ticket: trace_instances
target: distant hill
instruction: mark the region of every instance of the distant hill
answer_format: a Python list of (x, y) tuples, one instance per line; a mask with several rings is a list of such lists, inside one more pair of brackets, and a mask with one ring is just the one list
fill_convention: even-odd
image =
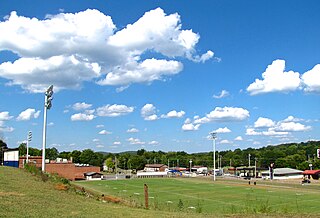
[[(120, 155), (128, 153), (128, 154), (135, 155), (137, 154), (137, 151), (123, 151), (125, 152), (113, 153), (111, 154), (120, 154)], [(104, 154), (102, 155), (107, 155), (111, 153), (111, 152), (98, 151), (97, 153)]]

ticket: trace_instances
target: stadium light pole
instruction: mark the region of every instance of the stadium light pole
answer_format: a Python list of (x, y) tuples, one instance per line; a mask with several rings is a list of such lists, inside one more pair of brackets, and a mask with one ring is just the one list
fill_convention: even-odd
[(48, 110), (52, 107), (52, 103), (51, 102), (53, 98), (52, 96), (53, 94), (53, 85), (52, 85), (46, 90), (45, 95), (44, 113), (43, 131), (42, 149), (42, 172), (45, 172), (45, 158), (46, 140), (46, 132), (47, 114), (47, 110)]
[(211, 137), (213, 141), (213, 180), (216, 181), (215, 168), (216, 170), (216, 165), (215, 161), (216, 163), (215, 157), (216, 147), (216, 143), (217, 133), (215, 132), (210, 132)]
[(29, 131), (27, 136), (26, 149), (27, 149), (26, 154), (26, 163), (30, 162), (29, 161), (29, 142), (31, 141), (32, 137), (32, 133), (33, 132)]

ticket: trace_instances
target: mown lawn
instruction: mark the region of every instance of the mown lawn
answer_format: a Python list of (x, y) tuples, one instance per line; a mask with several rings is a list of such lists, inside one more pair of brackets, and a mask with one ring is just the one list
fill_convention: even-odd
[[(55, 189), (55, 184), (49, 181), (43, 182), (40, 177), (30, 175), (30, 173), (20, 169), (0, 166), (0, 218), (31, 217), (102, 217), (183, 217), (187, 216), (185, 213), (161, 212), (154, 210), (138, 209), (119, 204), (109, 203), (99, 201), (93, 198), (88, 198), (84, 196), (76, 194), (74, 191), (64, 191)], [(197, 217), (197, 215), (191, 215), (191, 217)]]
[(164, 211), (183, 211), (192, 214), (194, 213), (218, 215), (234, 215), (238, 216), (255, 215), (294, 216), (304, 215), (311, 217), (320, 214), (320, 185), (307, 186), (303, 186), (299, 184), (284, 184), (273, 182), (257, 182), (257, 186), (241, 180), (220, 180), (213, 182), (209, 180), (188, 178), (161, 178), (159, 179), (139, 179), (108, 181), (88, 181), (76, 182), (76, 184), (84, 187), (90, 190), (106, 195), (111, 195), (126, 199), (134, 205), (142, 206), (144, 203), (144, 193), (143, 188), (146, 183), (149, 188), (149, 204), (152, 209)]

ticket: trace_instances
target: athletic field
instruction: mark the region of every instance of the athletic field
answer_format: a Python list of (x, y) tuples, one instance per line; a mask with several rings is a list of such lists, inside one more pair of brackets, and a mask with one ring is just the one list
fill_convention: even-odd
[(170, 211), (188, 211), (196, 213), (200, 213), (220, 215), (233, 214), (273, 214), (277, 215), (300, 214), (316, 215), (320, 214), (320, 184), (301, 185), (297, 180), (294, 184), (266, 181), (258, 181), (255, 186), (252, 180), (250, 186), (246, 180), (218, 180), (214, 182), (208, 179), (186, 178), (159, 178), (155, 179), (141, 179), (89, 181), (74, 182), (76, 184), (94, 192), (108, 196), (115, 196), (124, 200), (130, 205), (134, 207), (144, 207), (144, 184), (148, 184), (149, 194), (149, 208), (152, 209)]

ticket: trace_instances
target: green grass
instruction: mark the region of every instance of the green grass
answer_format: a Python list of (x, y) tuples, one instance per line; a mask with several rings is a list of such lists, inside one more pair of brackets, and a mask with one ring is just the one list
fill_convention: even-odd
[[(59, 191), (54, 188), (56, 184), (49, 181), (45, 182), (42, 181), (41, 177), (32, 175), (24, 170), (8, 167), (0, 166), (0, 218), (25, 217), (97, 217), (178, 217), (183, 217), (188, 216), (184, 213), (164, 212), (159, 213), (159, 211), (133, 208), (124, 205), (111, 203), (105, 203), (92, 198), (88, 198), (84, 196), (77, 194), (73, 191)], [(195, 215), (190, 217), (196, 217)]]
[(312, 216), (320, 214), (320, 196), (320, 185), (301, 186), (300, 184), (286, 184), (271, 182), (260, 182), (255, 186), (244, 181), (240, 180), (221, 180), (214, 182), (205, 179), (179, 178), (161, 178), (159, 179), (138, 179), (111, 181), (88, 181), (76, 182), (77, 185), (81, 185), (87, 189), (106, 195), (117, 196), (131, 202), (132, 205), (143, 206), (144, 202), (143, 185), (147, 184), (149, 188), (149, 204), (152, 209), (164, 211), (186, 211), (191, 214), (233, 215), (241, 216), (248, 215), (263, 215), (286, 216), (301, 215)]
[[(319, 196), (320, 188), (319, 183), (306, 186), (265, 182), (251, 187), (245, 181), (216, 181), (213, 185), (212, 181), (196, 179), (140, 179), (112, 181), (77, 182), (73, 183), (99, 194), (118, 196), (126, 201), (120, 204), (108, 203), (96, 200), (97, 197), (90, 198), (77, 194), (72, 189), (68, 191), (61, 191), (54, 188), (56, 184), (50, 181), (43, 182), (41, 176), (34, 176), (24, 170), (0, 166), (0, 217), (127, 217), (201, 217), (303, 217), (317, 217), (320, 212), (319, 206), (320, 200)], [(143, 209), (143, 187), (145, 183), (149, 185), (150, 210)]]

